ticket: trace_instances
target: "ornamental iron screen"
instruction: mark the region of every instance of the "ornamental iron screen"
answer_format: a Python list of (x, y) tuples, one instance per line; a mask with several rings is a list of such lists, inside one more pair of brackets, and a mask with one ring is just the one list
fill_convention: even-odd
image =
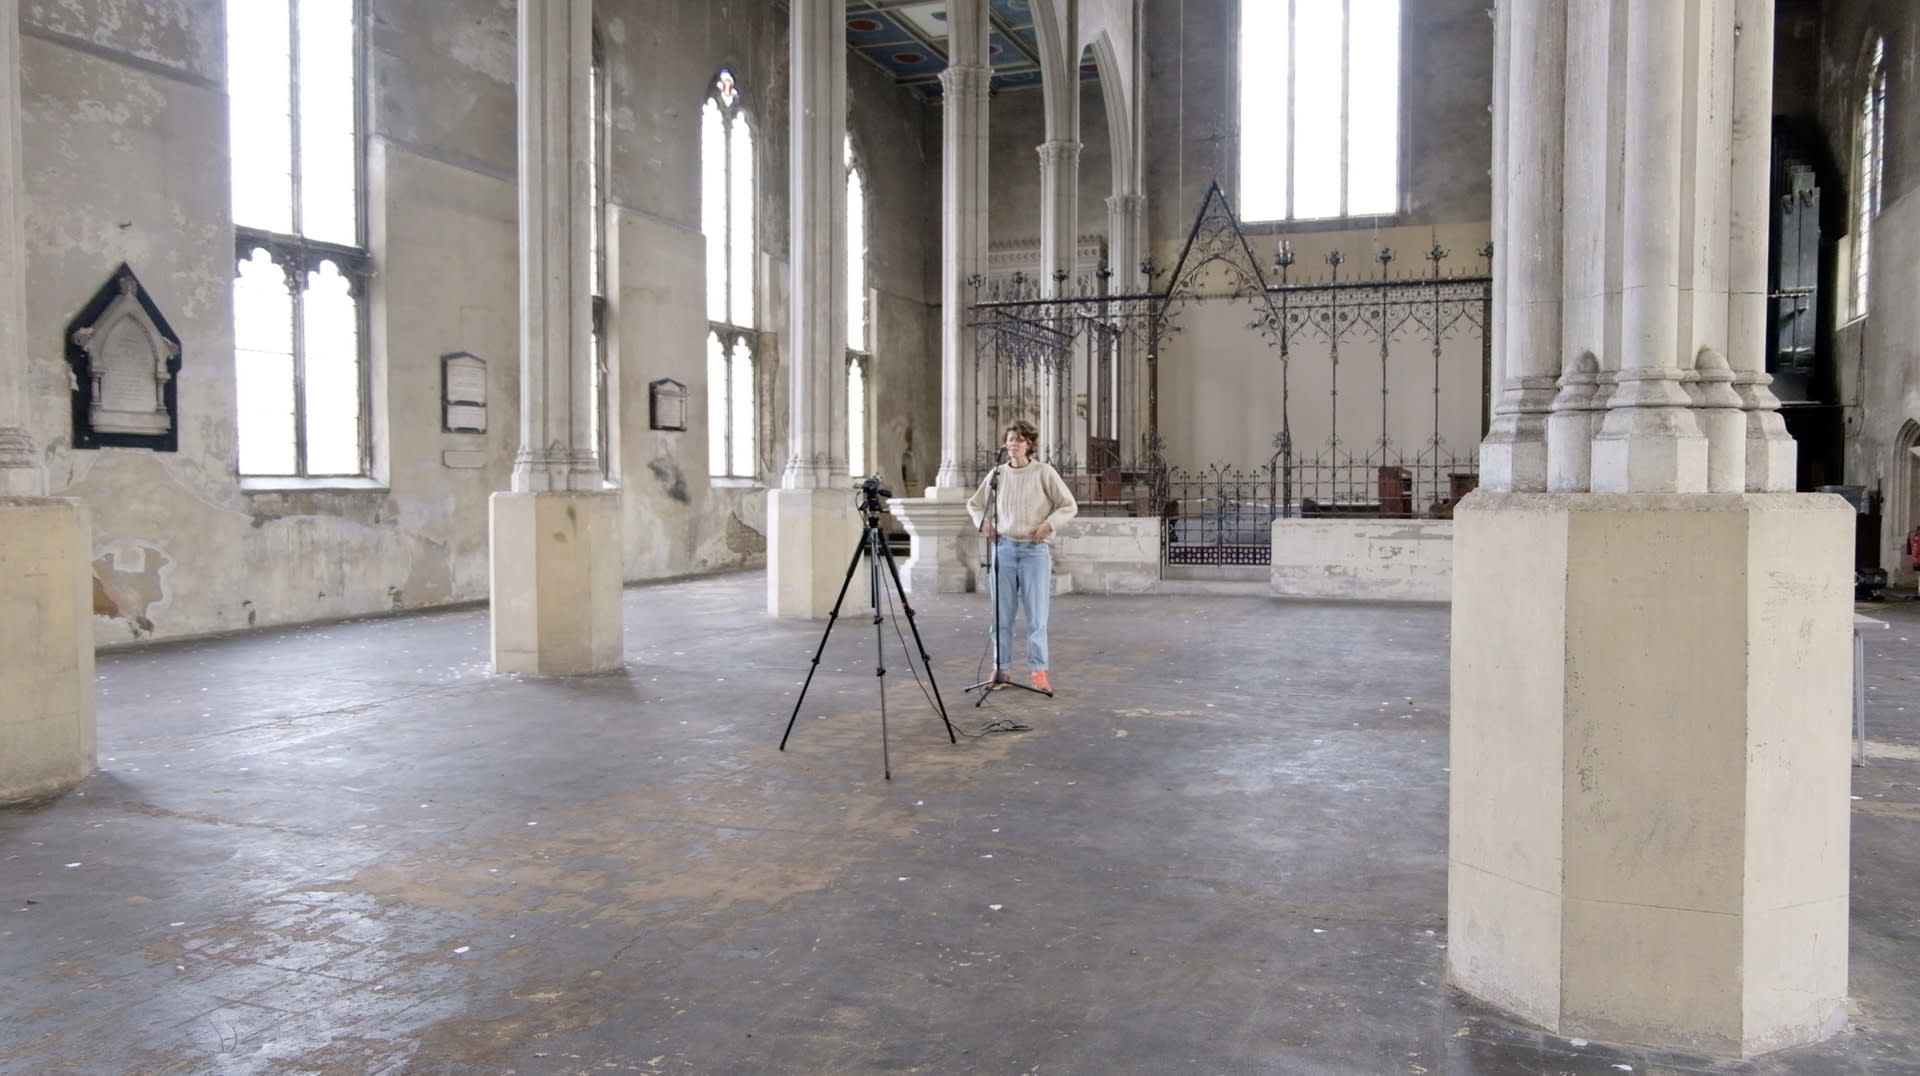
[[(1417, 273), (1396, 275), (1396, 254), (1376, 244), (1365, 279), (1342, 278), (1345, 256), (1332, 250), (1318, 279), (1300, 279), (1291, 241), (1280, 240), (1270, 267), (1261, 264), (1217, 184), (1210, 189), (1178, 260), (1169, 272), (1143, 262), (1141, 278), (1162, 288), (1121, 295), (1104, 267), (1092, 279), (1056, 280), (1052, 296), (1022, 276), (989, 288), (977, 281), (973, 314), (979, 399), (973, 455), (977, 477), (991, 469), (1003, 426), (1024, 417), (1042, 431), (1041, 453), (1074, 487), (1084, 514), (1160, 517), (1163, 567), (1269, 564), (1274, 520), (1324, 517), (1444, 518), (1477, 481), (1477, 448), (1487, 424), (1492, 249), (1479, 248), (1477, 272), (1459, 273), (1436, 238)], [(1262, 422), (1269, 422), (1264, 462), (1200, 462), (1214, 445), (1243, 445)]]

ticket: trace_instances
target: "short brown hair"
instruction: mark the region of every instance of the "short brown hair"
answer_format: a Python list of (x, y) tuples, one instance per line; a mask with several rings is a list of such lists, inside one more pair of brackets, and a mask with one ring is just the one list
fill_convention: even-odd
[(1032, 422), (1022, 419), (1008, 424), (1003, 431), (1003, 438), (1006, 433), (1013, 433), (1030, 445), (1030, 453), (1038, 449), (1038, 429)]

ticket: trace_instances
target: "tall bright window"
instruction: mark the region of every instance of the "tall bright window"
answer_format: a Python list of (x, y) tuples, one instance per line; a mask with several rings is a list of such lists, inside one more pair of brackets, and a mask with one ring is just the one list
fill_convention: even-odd
[(1867, 313), (1872, 251), (1871, 236), (1873, 224), (1881, 208), (1886, 123), (1887, 83), (1884, 39), (1876, 39), (1869, 51), (1867, 76), (1856, 119), (1854, 137), (1855, 176), (1853, 206), (1852, 263), (1850, 267), (1850, 317), (1861, 317)]
[(611, 448), (609, 313), (606, 230), (608, 219), (606, 171), (607, 167), (607, 87), (604, 48), (598, 34), (593, 37), (589, 76), (590, 135), (589, 140), (589, 228), (591, 279), (591, 351), (593, 363), (593, 409), (590, 417), (593, 440), (603, 476), (612, 476)]
[(849, 473), (856, 477), (865, 476), (869, 471), (868, 378), (872, 349), (866, 259), (867, 242), (865, 184), (849, 137), (845, 143), (847, 238), (846, 246), (847, 356), (847, 424)]
[(1400, 0), (1242, 0), (1240, 22), (1240, 162), (1239, 213), (1243, 220), (1317, 219), (1390, 214), (1399, 209), (1399, 126)]
[(708, 346), (709, 469), (712, 476), (750, 478), (757, 476), (755, 377), (755, 199), (753, 134), (732, 74), (722, 70), (710, 87), (702, 117), (702, 223), (707, 245), (707, 303), (710, 327)]
[(235, 322), (238, 468), (242, 475), (281, 477), (363, 476), (368, 472), (364, 294), (372, 270), (363, 232), (361, 186), (364, 141), (360, 119), (360, 20), (357, 0), (250, 0), (227, 4), (232, 213), (236, 236)]

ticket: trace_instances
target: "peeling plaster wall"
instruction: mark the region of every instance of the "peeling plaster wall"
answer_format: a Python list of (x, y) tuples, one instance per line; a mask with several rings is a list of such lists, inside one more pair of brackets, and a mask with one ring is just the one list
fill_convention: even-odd
[[(508, 487), (518, 436), (515, 0), (369, 0), (367, 226), (378, 269), (369, 304), (375, 489), (244, 489), (235, 472), (228, 141), (222, 0), (27, 0), (22, 4), (31, 434), (44, 451), (53, 494), (84, 499), (92, 513), (96, 643), (105, 646), (485, 599), (489, 493)], [(749, 96), (757, 122), (764, 309), (762, 478), (775, 481), (787, 450), (779, 342), (787, 326), (787, 13), (773, 2), (615, 0), (598, 5), (610, 76), (614, 391), (613, 476), (624, 492), (626, 577), (637, 580), (764, 564), (765, 486), (715, 489), (706, 477), (704, 246), (699, 230), (699, 109), (713, 72), (731, 66)], [(881, 293), (875, 408), (882, 461), (904, 456), (906, 439), (938, 465), (938, 111), (851, 59), (854, 130), (869, 158), (873, 281)], [(131, 266), (182, 340), (180, 451), (72, 450), (63, 332), (68, 322), (122, 261)], [(485, 435), (441, 432), (441, 356), (459, 350), (486, 361), (490, 403)], [(689, 385), (689, 430), (676, 434), (648, 429), (648, 383), (664, 376)]]

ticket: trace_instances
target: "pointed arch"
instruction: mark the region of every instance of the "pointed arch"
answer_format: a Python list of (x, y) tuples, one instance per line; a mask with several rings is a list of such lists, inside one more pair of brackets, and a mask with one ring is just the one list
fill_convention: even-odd
[(869, 228), (867, 168), (850, 129), (845, 136), (846, 214), (846, 253), (847, 349), (846, 360), (847, 456), (850, 474), (863, 477), (870, 469), (872, 437), (871, 376), (875, 342), (867, 257)]
[(758, 469), (757, 342), (757, 167), (754, 131), (744, 95), (731, 70), (723, 68), (710, 79), (701, 113), (701, 220), (707, 248), (709, 474), (715, 477), (756, 478)]
[(1074, 26), (1073, 0), (1064, 0), (1066, 8), (1062, 10), (1062, 0), (1030, 0), (1038, 48), (1045, 123), (1045, 137), (1048, 142), (1077, 141), (1079, 136), (1078, 109), (1080, 87), (1078, 73), (1080, 49)]
[(1889, 472), (1892, 476), (1883, 530), (1883, 549), (1890, 545), (1894, 551), (1889, 581), (1898, 585), (1912, 585), (1920, 576), (1906, 550), (1906, 540), (1920, 525), (1920, 423), (1909, 417), (1901, 426), (1893, 441)]
[(1140, 172), (1137, 165), (1132, 91), (1108, 30), (1102, 29), (1089, 44), (1098, 68), (1107, 121), (1114, 194), (1120, 195), (1138, 192), (1140, 184)]

